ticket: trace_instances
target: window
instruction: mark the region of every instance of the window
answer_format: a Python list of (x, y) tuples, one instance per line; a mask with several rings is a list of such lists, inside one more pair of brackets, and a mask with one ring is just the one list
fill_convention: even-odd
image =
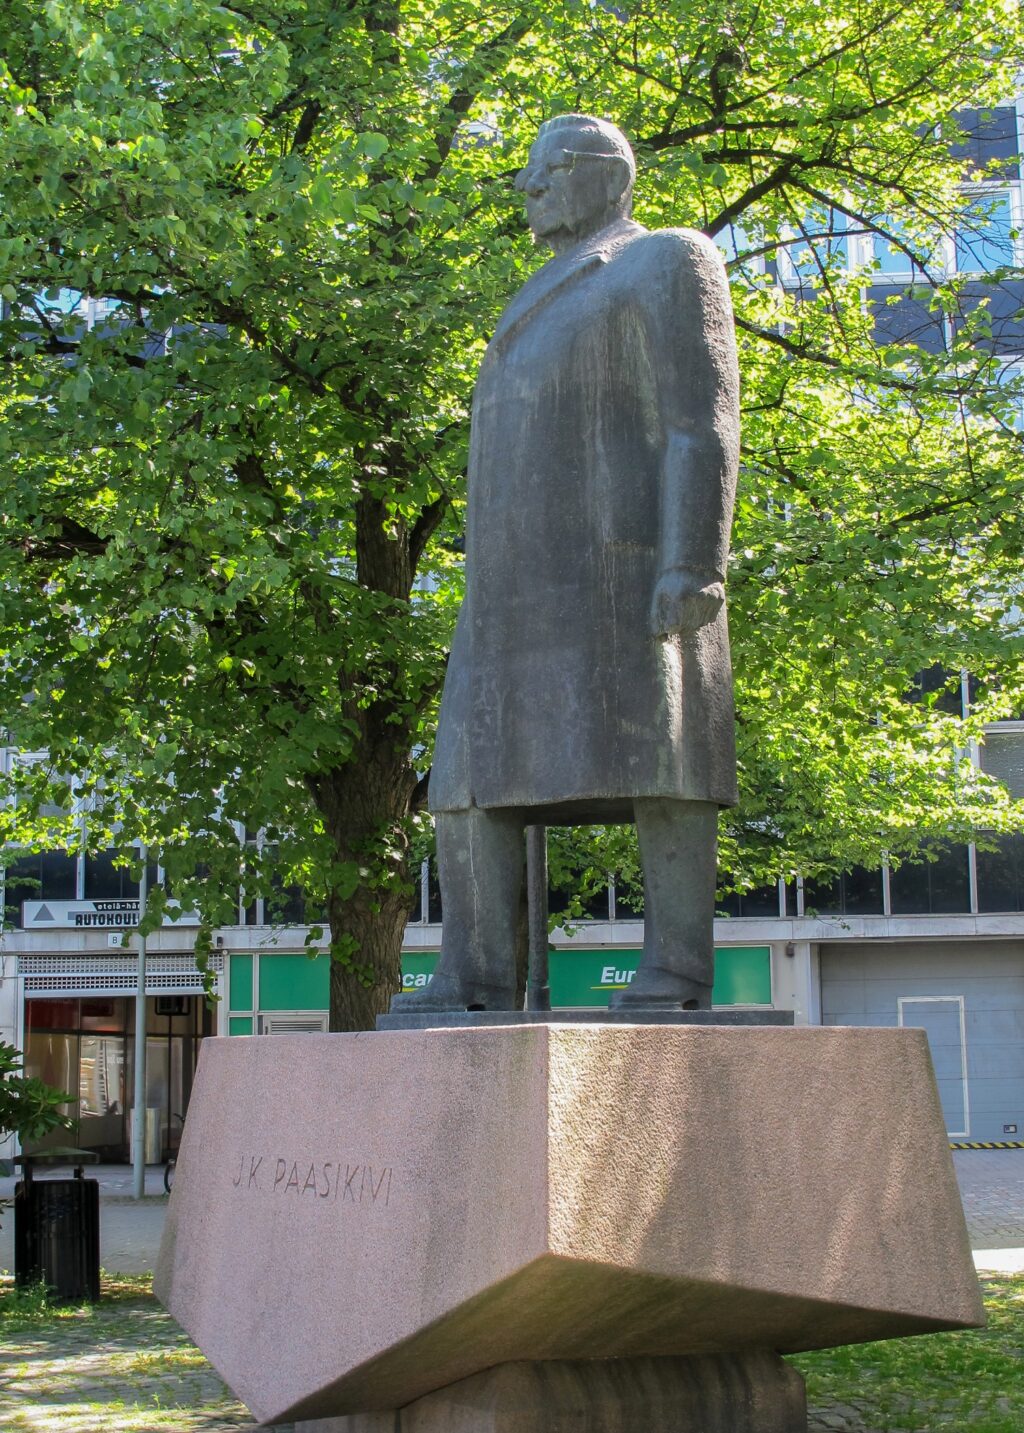
[(713, 240), (721, 253), (726, 264), (742, 274), (759, 274), (764, 272), (765, 262), (764, 253), (756, 252), (762, 248), (763, 240), (753, 237), (741, 225), (731, 224), (715, 234)]
[(644, 899), (642, 889), (631, 890), (625, 883), (620, 885), (617, 881), (615, 885), (615, 916), (617, 920), (642, 920), (644, 916)]
[(1016, 229), (1010, 190), (987, 190), (970, 193), (966, 214), (954, 237), (956, 271), (963, 273), (992, 273), (1016, 263)]
[(714, 235), (714, 241), (727, 263), (736, 261), (739, 255), (750, 246), (743, 226), (731, 224)]
[(804, 880), (804, 909), (807, 914), (816, 913), (822, 915), (881, 915), (884, 908), (881, 870), (857, 866), (830, 881)]
[(981, 767), (984, 772), (1003, 783), (1016, 800), (1024, 800), (1024, 731), (1016, 730), (1008, 731), (988, 728), (980, 752)]
[(45, 313), (58, 313), (66, 315), (83, 310), (85, 302), (83, 294), (78, 290), (67, 288), (50, 289), (36, 299), (36, 306)]
[(306, 923), (306, 908), (305, 893), (299, 885), (285, 885), (278, 873), (274, 872), (271, 878), (271, 890), (265, 899), (265, 922), (270, 925), (302, 925)]
[(778, 918), (780, 913), (779, 889), (777, 882), (769, 885), (737, 892), (718, 893), (715, 904), (716, 915), (737, 918)]
[(106, 298), (93, 298), (88, 301), (88, 324), (90, 328), (100, 325), (121, 307), (121, 300)]
[(922, 272), (922, 266), (914, 262), (910, 255), (920, 252), (920, 244), (910, 237), (903, 225), (889, 215), (876, 216), (875, 225), (885, 233), (873, 233), (867, 240), (867, 260), (877, 265), (877, 273), (884, 276), (909, 278)]
[(431, 860), (429, 879), (427, 909), (427, 924), (440, 924), (442, 920), (442, 907), (440, 887), (434, 862)]
[[(590, 920), (609, 921), (609, 886), (601, 886), (591, 894), (582, 893), (573, 885), (558, 885), (549, 881), (548, 896), (549, 911), (553, 913), (564, 913), (570, 923), (574, 920)], [(578, 898), (580, 914), (576, 915), (572, 913), (574, 897)]]
[(850, 260), (850, 242), (846, 216), (833, 208), (817, 207), (805, 214), (796, 231), (791, 230), (792, 239), (781, 252), (782, 262), (780, 266), (784, 282), (812, 284), (820, 280), (823, 271), (836, 268), (848, 269)]
[(996, 848), (992, 850), (977, 849), (978, 910), (985, 913), (1024, 911), (1024, 835), (1000, 835), (994, 838)]
[(957, 717), (963, 717), (962, 679), (959, 672), (950, 671), (938, 663), (915, 674), (906, 698), (912, 702), (919, 702), (935, 710)]
[(935, 859), (904, 863), (890, 874), (891, 908), (893, 915), (962, 913), (970, 912), (970, 889), (967, 846), (963, 845), (934, 846)]
[[(95, 1150), (105, 1160), (121, 1161), (129, 1156), (134, 1054), (134, 997), (107, 996), (57, 999), (41, 998), (25, 1000), (25, 1071), (72, 1094), (74, 1103), (66, 1109), (75, 1122), (72, 1130), (57, 1130), (30, 1144), (30, 1151), (69, 1145)], [(201, 996), (177, 997), (179, 1014), (169, 1014), (159, 1006), (167, 996), (147, 996), (147, 1106), (156, 1112), (163, 1150), (176, 1149), (189, 1099), (201, 1039), (212, 1031), (212, 1015)]]
[(1002, 362), (978, 371), (968, 392), (968, 407), (977, 422), (980, 418), (987, 426), (1020, 432), (1024, 429), (1024, 368), (1019, 362)]
[(85, 858), (85, 898), (91, 900), (138, 898), (139, 893), (139, 881), (133, 878), (128, 867), (115, 865), (113, 852), (106, 851), (95, 854), (87, 854)]
[(16, 930), (22, 928), (22, 902), (43, 900), (70, 901), (75, 899), (77, 884), (77, 857), (62, 851), (50, 851), (22, 856), (8, 863), (5, 878), (5, 921)]

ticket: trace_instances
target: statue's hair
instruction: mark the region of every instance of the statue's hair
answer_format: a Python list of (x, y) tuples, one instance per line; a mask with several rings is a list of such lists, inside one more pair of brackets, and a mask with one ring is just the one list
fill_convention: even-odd
[(588, 147), (585, 152), (596, 156), (622, 160), (628, 166), (630, 187), (636, 179), (636, 165), (632, 148), (622, 131), (609, 121), (583, 114), (567, 113), (552, 118), (541, 125), (538, 132), (538, 138), (562, 132), (584, 135), (595, 147)]

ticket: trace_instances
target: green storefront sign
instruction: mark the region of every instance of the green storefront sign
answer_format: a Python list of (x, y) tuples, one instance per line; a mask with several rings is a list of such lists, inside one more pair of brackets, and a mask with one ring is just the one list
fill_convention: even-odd
[[(228, 1031), (233, 1035), (255, 1034), (257, 1013), (327, 1010), (329, 998), (329, 959), (324, 953), (312, 959), (302, 953), (269, 952), (254, 956), (247, 953), (231, 953), (229, 960)], [(625, 987), (634, 978), (641, 953), (639, 949), (624, 949), (562, 947), (552, 949), (550, 957), (550, 982), (553, 1008), (606, 1008), (612, 992)], [(770, 948), (766, 946), (732, 946), (717, 948), (713, 1003), (717, 1006), (770, 1006), (772, 1001)], [(403, 988), (413, 990), (428, 985), (438, 959), (437, 953), (402, 953)]]
[[(638, 949), (586, 949), (569, 947), (552, 949), (550, 956), (550, 983), (553, 1008), (607, 1007), (611, 993), (626, 986), (634, 978), (641, 953)], [(718, 1006), (749, 1005), (771, 1005), (771, 985), (770, 948), (766, 946), (717, 948), (713, 1003)], [(437, 954), (403, 954), (403, 985), (406, 990), (420, 988), (428, 983), (437, 961)]]

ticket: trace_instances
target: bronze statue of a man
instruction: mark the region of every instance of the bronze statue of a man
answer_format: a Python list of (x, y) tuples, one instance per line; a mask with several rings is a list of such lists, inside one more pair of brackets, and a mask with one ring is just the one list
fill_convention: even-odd
[(612, 999), (617, 1007), (699, 1009), (711, 1006), (717, 809), (736, 800), (731, 666), (723, 589), (739, 449), (738, 375), (730, 300), (722, 259), (707, 237), (686, 228), (650, 232), (630, 218), (635, 161), (625, 136), (607, 121), (569, 113), (545, 123), (517, 180), (532, 231), (554, 254), (505, 308), (481, 366), (472, 409), (465, 589), (444, 690), (428, 798), (435, 817), (445, 938), (436, 973), (425, 990), (395, 998), (394, 1011), (510, 1009), (515, 1001), (514, 954), (526, 824), (583, 824), (636, 820), (644, 873), (646, 938), (635, 982)]

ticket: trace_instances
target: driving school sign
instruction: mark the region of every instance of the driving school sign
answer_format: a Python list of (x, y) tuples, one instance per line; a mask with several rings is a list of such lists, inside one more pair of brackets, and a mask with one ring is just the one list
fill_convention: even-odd
[[(69, 901), (38, 900), (22, 902), (22, 925), (25, 930), (82, 929), (109, 930), (130, 930), (136, 928), (140, 919), (140, 903), (139, 899), (122, 899)], [(199, 915), (193, 912), (184, 913), (175, 908), (164, 913), (163, 925), (199, 925)]]

